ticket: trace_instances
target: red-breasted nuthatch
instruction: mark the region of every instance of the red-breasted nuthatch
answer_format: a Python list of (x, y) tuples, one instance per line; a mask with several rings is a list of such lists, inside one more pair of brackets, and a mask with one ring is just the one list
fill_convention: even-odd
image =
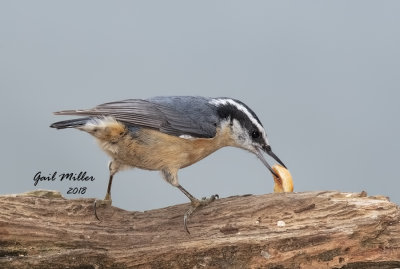
[(207, 199), (198, 200), (178, 183), (178, 170), (193, 164), (226, 145), (244, 149), (255, 154), (272, 173), (276, 175), (263, 156), (264, 151), (279, 163), (284, 166), (282, 162), (272, 151), (267, 139), (266, 133), (260, 121), (254, 112), (241, 101), (229, 98), (212, 98), (185, 96), (167, 96), (151, 98), (144, 100), (138, 99), (132, 99), (102, 104), (91, 109), (79, 110), (70, 110), (55, 112), (56, 115), (68, 115), (85, 116), (80, 118), (53, 123), (50, 127), (59, 129), (74, 128), (87, 132), (96, 138), (100, 146), (112, 159), (109, 165), (109, 181), (106, 195), (104, 201), (111, 205), (111, 188), (113, 176), (122, 169), (135, 167), (148, 170), (159, 170), (166, 181), (181, 190), (191, 200), (191, 207), (184, 215), (184, 226), (187, 233), (187, 219), (197, 208), (204, 206), (215, 200), (218, 196), (214, 195)]

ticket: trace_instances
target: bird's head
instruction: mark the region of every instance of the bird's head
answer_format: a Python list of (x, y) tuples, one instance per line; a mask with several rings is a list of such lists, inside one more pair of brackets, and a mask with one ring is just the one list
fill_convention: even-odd
[(215, 98), (209, 102), (216, 107), (220, 123), (219, 122), (221, 128), (229, 128), (229, 134), (234, 143), (232, 145), (249, 151), (255, 154), (270, 171), (276, 176), (277, 176), (264, 157), (263, 152), (266, 153), (280, 164), (286, 168), (282, 161), (273, 153), (269, 144), (265, 130), (255, 113), (246, 105), (240, 101), (229, 98)]

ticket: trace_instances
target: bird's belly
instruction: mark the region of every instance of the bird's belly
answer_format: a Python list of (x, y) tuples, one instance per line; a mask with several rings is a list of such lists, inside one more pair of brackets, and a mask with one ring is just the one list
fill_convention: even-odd
[(116, 142), (111, 142), (103, 140), (99, 141), (101, 147), (115, 160), (122, 164), (148, 170), (161, 170), (167, 168), (182, 168), (190, 165), (204, 158), (219, 148), (219, 145), (215, 145), (213, 139), (185, 139), (170, 135), (165, 134), (151, 129), (143, 129), (134, 134), (128, 134)]

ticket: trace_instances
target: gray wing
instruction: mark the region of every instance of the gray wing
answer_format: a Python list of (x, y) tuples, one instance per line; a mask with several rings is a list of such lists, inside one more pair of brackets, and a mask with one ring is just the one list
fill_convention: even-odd
[(180, 96), (166, 96), (164, 97), (157, 97), (145, 100), (139, 99), (132, 99), (102, 104), (91, 109), (83, 110), (71, 110), (56, 112), (54, 113), (58, 115), (67, 115), (90, 116), (94, 117), (111, 116), (127, 125), (144, 127), (157, 129), (164, 133), (177, 136), (184, 135), (190, 135), (194, 137), (210, 138), (215, 136), (216, 132), (217, 118), (214, 107), (208, 103), (210, 99), (202, 97)]

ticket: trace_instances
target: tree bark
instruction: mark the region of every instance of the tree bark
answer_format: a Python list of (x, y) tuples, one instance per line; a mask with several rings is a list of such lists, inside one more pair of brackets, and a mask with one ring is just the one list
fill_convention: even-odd
[(46, 191), (34, 191), (26, 194), (0, 196), (0, 268), (94, 268), (275, 268), (400, 268), (400, 212), (398, 206), (384, 197), (367, 197), (366, 193), (313, 192), (238, 196), (220, 199), (194, 213), (188, 224), (191, 234), (187, 234), (183, 227), (183, 215), (190, 204), (175, 205), (170, 207), (142, 212), (130, 212), (114, 207), (102, 207), (98, 209), (99, 221), (95, 218), (93, 211), (94, 199), (65, 199), (58, 192)]

